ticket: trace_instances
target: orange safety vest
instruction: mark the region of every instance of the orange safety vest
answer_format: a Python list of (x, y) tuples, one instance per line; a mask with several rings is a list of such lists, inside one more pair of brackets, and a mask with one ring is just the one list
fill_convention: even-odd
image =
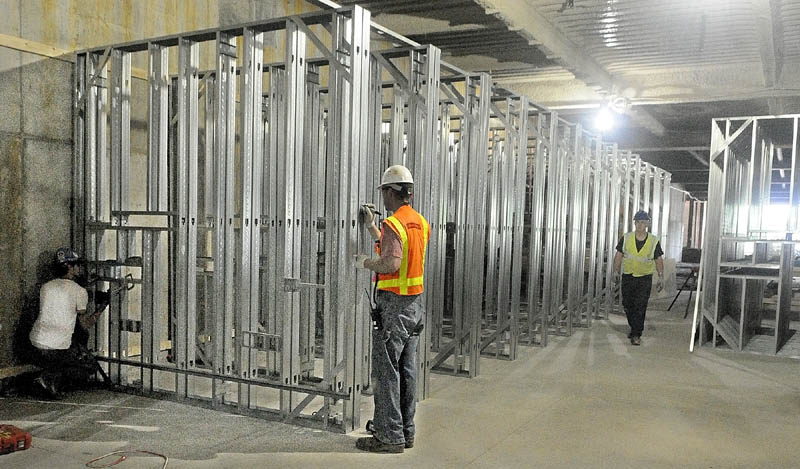
[(407, 296), (420, 294), (424, 291), (423, 282), (425, 255), (430, 233), (430, 227), (424, 217), (408, 205), (403, 205), (395, 211), (393, 215), (384, 220), (384, 224), (389, 227), (398, 235), (402, 242), (403, 253), (399, 270), (390, 274), (378, 274), (377, 289), (389, 291), (399, 295)]

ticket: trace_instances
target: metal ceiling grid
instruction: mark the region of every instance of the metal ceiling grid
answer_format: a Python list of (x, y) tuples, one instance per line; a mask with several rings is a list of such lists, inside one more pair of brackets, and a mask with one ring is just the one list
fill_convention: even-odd
[(756, 62), (760, 59), (756, 20), (751, 2), (700, 2), (692, 0), (678, 0), (666, 2), (659, 0), (576, 0), (570, 8), (568, 2), (552, 0), (529, 0), (530, 4), (578, 46), (589, 54), (610, 72), (631, 71), (660, 67), (705, 65)]

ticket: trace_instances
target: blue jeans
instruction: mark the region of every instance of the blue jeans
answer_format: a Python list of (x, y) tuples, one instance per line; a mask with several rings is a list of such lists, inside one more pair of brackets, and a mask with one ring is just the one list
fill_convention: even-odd
[(375, 437), (382, 442), (392, 444), (401, 444), (414, 441), (415, 433), (414, 419), (416, 402), (417, 364), (417, 350), (419, 342), (418, 328), (424, 322), (424, 308), (419, 296), (403, 296), (384, 291), (378, 291), (376, 302), (382, 310), (381, 315), (382, 329), (373, 331), (372, 350), (373, 381), (375, 385), (374, 394), (374, 415)]

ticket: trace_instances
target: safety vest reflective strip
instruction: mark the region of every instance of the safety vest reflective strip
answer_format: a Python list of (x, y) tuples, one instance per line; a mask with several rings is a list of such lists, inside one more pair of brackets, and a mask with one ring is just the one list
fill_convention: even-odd
[(623, 273), (632, 275), (638, 277), (653, 274), (655, 265), (653, 258), (656, 244), (658, 243), (658, 238), (649, 234), (641, 250), (637, 251), (636, 248), (635, 233), (627, 233), (623, 241)]
[[(416, 277), (408, 278), (408, 264), (409, 260), (408, 251), (409, 246), (407, 233), (402, 223), (395, 216), (391, 216), (386, 219), (395, 229), (401, 239), (403, 250), (401, 264), (397, 278), (385, 279), (378, 280), (377, 289), (382, 289), (397, 288), (400, 295), (409, 295), (408, 287), (412, 286), (421, 286), (424, 282), (424, 275)], [(423, 229), (423, 243), (422, 264), (424, 273), (424, 265), (425, 255), (429, 233), (429, 225), (423, 220), (421, 220)]]

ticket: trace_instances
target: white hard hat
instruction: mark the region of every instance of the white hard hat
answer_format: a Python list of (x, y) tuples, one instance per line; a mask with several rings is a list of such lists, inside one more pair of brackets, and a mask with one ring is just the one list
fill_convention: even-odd
[(411, 172), (403, 165), (393, 165), (386, 169), (382, 177), (380, 188), (387, 186), (389, 186), (398, 191), (402, 188), (402, 185), (412, 185), (414, 184)]

